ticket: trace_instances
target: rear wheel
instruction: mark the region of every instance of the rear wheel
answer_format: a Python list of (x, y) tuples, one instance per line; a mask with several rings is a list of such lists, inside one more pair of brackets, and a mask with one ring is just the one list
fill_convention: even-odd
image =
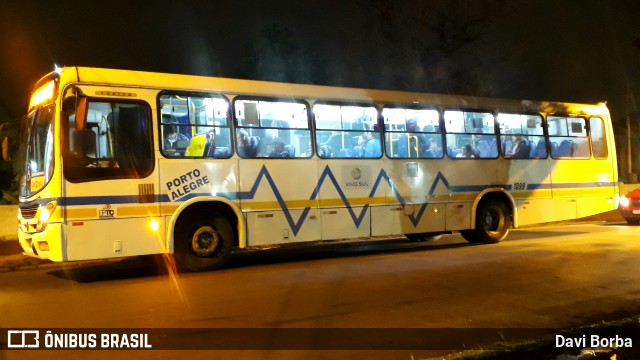
[(626, 218), (628, 219), (625, 219), (628, 224), (631, 225), (636, 225), (640, 224), (640, 219)]
[(461, 231), (461, 235), (468, 241), (472, 243), (497, 243), (504, 239), (508, 234), (512, 223), (509, 208), (504, 202), (497, 200), (489, 200), (481, 203), (477, 210), (475, 228), (476, 229)]
[(461, 231), (460, 232), (461, 236), (466, 240), (471, 243), (482, 243), (482, 242), (477, 235), (476, 230), (463, 230)]
[(199, 215), (193, 217), (189, 214), (185, 215), (185, 218), (180, 220), (174, 235), (175, 241), (175, 255), (179, 269), (183, 271), (200, 271), (216, 269), (222, 267), (227, 260), (231, 252), (234, 242), (234, 233), (232, 227), (227, 219), (216, 213), (207, 216)]

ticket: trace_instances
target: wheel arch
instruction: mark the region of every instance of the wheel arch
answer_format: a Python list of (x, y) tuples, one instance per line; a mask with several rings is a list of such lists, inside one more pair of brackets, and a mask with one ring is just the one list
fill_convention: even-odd
[(502, 201), (509, 206), (511, 212), (512, 220), (512, 227), (517, 229), (518, 225), (517, 207), (514, 199), (504, 188), (494, 187), (496, 188), (488, 188), (479, 193), (474, 202), (472, 208), (471, 220), (471, 224), (476, 224), (477, 210), (481, 203), (485, 201), (496, 199)]
[(214, 196), (210, 197), (198, 197), (190, 199), (182, 203), (173, 213), (167, 225), (166, 234), (168, 253), (174, 253), (175, 249), (175, 244), (174, 231), (182, 216), (189, 216), (189, 213), (197, 211), (216, 211), (220, 213), (231, 221), (232, 225), (235, 229), (235, 237), (234, 242), (237, 247), (244, 247), (246, 243), (246, 226), (243, 215), (239, 207), (233, 202), (228, 199), (221, 197)]

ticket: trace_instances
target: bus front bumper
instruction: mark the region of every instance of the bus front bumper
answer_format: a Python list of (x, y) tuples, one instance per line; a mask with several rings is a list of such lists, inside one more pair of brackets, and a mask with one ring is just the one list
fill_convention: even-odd
[(64, 259), (62, 242), (63, 236), (63, 228), (61, 223), (49, 223), (44, 231), (36, 233), (27, 233), (20, 230), (18, 232), (19, 241), (24, 253), (29, 256), (54, 261), (63, 261)]

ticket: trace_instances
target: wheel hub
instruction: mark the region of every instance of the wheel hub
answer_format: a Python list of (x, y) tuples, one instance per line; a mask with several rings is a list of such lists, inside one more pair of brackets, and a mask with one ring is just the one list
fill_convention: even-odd
[(485, 230), (490, 233), (496, 233), (500, 230), (502, 226), (503, 220), (500, 213), (494, 209), (488, 209), (485, 219)]
[(205, 257), (210, 256), (217, 248), (219, 244), (220, 240), (219, 234), (213, 227), (209, 226), (204, 226), (196, 230), (192, 238), (192, 249), (198, 256)]

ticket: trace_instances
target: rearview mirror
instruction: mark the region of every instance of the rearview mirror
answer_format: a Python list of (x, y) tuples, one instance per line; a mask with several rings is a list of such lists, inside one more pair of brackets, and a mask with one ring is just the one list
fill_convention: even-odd
[[(9, 138), (8, 136), (4, 136), (1, 141), (1, 146), (2, 160), (7, 161), (12, 160), (10, 159), (9, 150)], [(2, 123), (4, 124), (0, 124), (0, 133), (2, 133), (3, 128), (8, 124), (6, 123)]]
[(84, 129), (87, 117), (88, 108), (87, 107), (88, 99), (87, 97), (80, 88), (76, 86), (73, 86), (65, 92), (65, 97), (62, 104), (62, 111), (70, 115), (75, 113), (75, 128), (76, 132), (82, 132)]

